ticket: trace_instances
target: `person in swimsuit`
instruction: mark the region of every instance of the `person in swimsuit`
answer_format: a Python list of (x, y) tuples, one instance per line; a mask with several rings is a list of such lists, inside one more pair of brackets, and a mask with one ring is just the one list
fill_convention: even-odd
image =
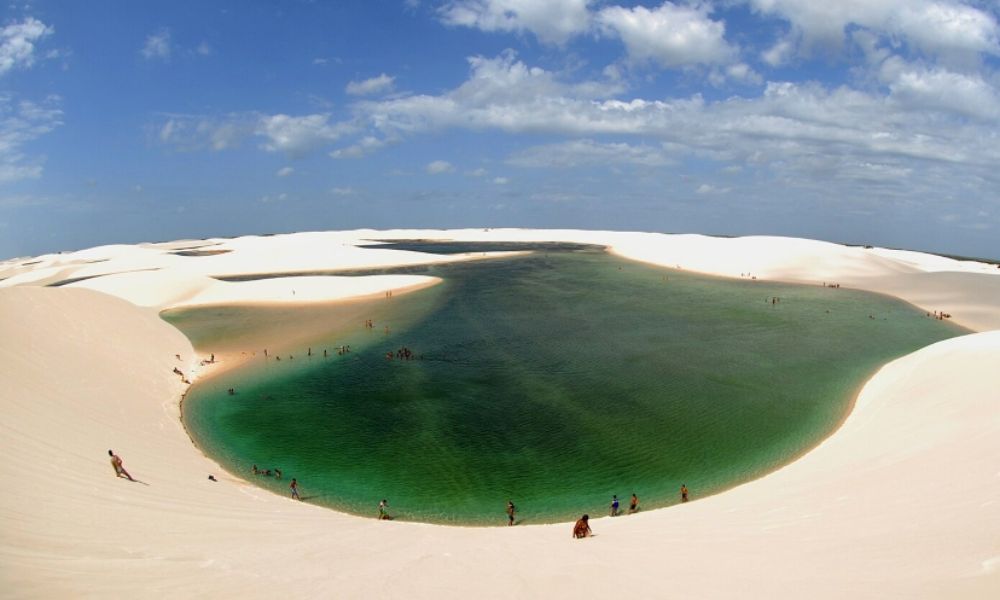
[(509, 500), (507, 504), (507, 508), (506, 510), (508, 517), (508, 525), (513, 527), (515, 520), (515, 505)]
[(378, 505), (378, 520), (384, 520), (388, 519), (387, 510), (387, 505), (388, 503), (386, 499), (382, 499)]
[(633, 492), (630, 504), (629, 513), (630, 514), (637, 512), (638, 508), (638, 500), (637, 495)]
[(115, 471), (117, 477), (121, 477), (123, 476), (127, 478), (131, 481), (135, 481), (123, 466), (123, 462), (121, 458), (115, 454), (109, 448), (108, 453), (110, 457), (110, 461)]
[(301, 500), (298, 490), (298, 486), (297, 481), (294, 477), (290, 484), (291, 493), (291, 497), (295, 499)]
[(613, 495), (613, 499), (610, 508), (610, 516), (615, 517), (613, 516), (618, 516), (620, 503), (616, 495)]
[(575, 523), (573, 530), (573, 537), (577, 539), (588, 537), (592, 535), (592, 532), (589, 526), (589, 515), (585, 514)]
[(682, 484), (681, 489), (681, 501), (684, 502), (688, 502), (688, 489), (686, 485)]

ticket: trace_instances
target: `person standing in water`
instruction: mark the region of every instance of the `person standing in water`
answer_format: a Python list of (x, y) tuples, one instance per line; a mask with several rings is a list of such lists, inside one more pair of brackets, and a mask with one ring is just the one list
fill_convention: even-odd
[(684, 502), (688, 502), (688, 489), (685, 484), (682, 484), (680, 491), (681, 493), (681, 501)]
[(637, 495), (633, 492), (631, 499), (629, 511), (629, 514), (632, 514), (638, 511), (638, 500)]
[(298, 484), (296, 478), (293, 478), (289, 486), (291, 491), (291, 497), (295, 499), (301, 500), (298, 489)]
[(388, 504), (387, 499), (382, 499), (378, 505), (378, 520), (388, 520), (387, 507)]
[(618, 516), (620, 503), (617, 497), (617, 495), (613, 495), (612, 502), (610, 508), (610, 516), (615, 517), (613, 516)]
[(512, 501), (508, 500), (507, 507), (506, 511), (508, 516), (508, 526), (513, 526), (515, 522), (515, 510), (516, 512), (515, 506)]

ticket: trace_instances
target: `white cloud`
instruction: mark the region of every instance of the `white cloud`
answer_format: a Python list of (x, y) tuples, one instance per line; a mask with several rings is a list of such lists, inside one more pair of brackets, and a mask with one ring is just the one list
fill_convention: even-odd
[(436, 160), (426, 165), (425, 169), (427, 173), (433, 175), (454, 172), (454, 166), (449, 162), (442, 160)]
[(893, 27), (926, 52), (967, 51), (1000, 55), (1000, 30), (994, 16), (971, 6), (937, 1), (903, 3), (894, 16)]
[(488, 171), (484, 168), (481, 167), (471, 171), (465, 173), (469, 176), (474, 177), (483, 177), (487, 175)]
[(468, 59), (471, 69), (470, 78), (457, 88), (440, 96), (416, 95), (375, 102), (371, 101), (356, 104), (356, 110), (385, 135), (392, 136), (445, 127), (491, 128), (496, 127), (508, 131), (550, 130), (577, 120), (581, 117), (573, 110), (578, 102), (589, 108), (593, 100), (620, 91), (619, 84), (589, 81), (578, 84), (563, 84), (550, 72), (540, 68), (527, 66), (510, 50), (495, 58), (473, 57)]
[(718, 87), (730, 82), (740, 83), (746, 85), (759, 85), (763, 83), (763, 79), (760, 74), (745, 63), (737, 63), (722, 67), (713, 67), (708, 76), (708, 80), (711, 85)]
[(288, 194), (284, 192), (276, 195), (264, 195), (258, 200), (262, 203), (282, 202), (288, 199)]
[[(747, 0), (757, 12), (786, 19), (793, 27), (793, 38), (801, 39), (807, 52), (813, 47), (840, 48), (850, 25), (860, 26), (886, 35), (893, 44), (905, 41), (927, 53), (948, 55), (955, 53), (981, 53), (1000, 54), (1000, 40), (996, 18), (986, 11), (955, 0), (840, 0), (834, 1), (802, 0)], [(779, 65), (790, 50), (780, 44), (764, 55), (764, 60)]]
[(439, 12), (441, 20), (448, 25), (471, 27), (490, 32), (531, 32), (542, 42), (552, 44), (563, 44), (576, 35), (586, 32), (590, 25), (591, 15), (588, 8), (595, 0), (452, 0), (444, 5)]
[(164, 29), (147, 37), (143, 47), (140, 52), (147, 59), (169, 60), (171, 53), (171, 35), (169, 29)]
[(890, 59), (883, 64), (881, 73), (883, 80), (887, 82), (891, 93), (889, 97), (907, 110), (920, 110), (941, 111), (965, 115), (976, 119), (1000, 121), (1000, 92), (978, 75), (967, 75), (953, 72), (940, 68), (929, 69), (907, 64), (897, 59)]
[(381, 139), (371, 135), (363, 137), (355, 143), (347, 147), (335, 150), (330, 153), (331, 157), (336, 159), (359, 158), (366, 156), (376, 151), (389, 143), (389, 140)]
[(506, 177), (496, 177), (493, 179), (493, 183), (497, 185), (506, 185), (509, 181), (510, 180)]
[(623, 143), (600, 143), (586, 139), (537, 146), (521, 151), (508, 158), (507, 163), (514, 166), (533, 168), (571, 168), (583, 166), (607, 166), (631, 164), (645, 166), (663, 166), (672, 162), (661, 149), (644, 146), (633, 146)]
[(358, 82), (349, 82), (346, 87), (346, 93), (353, 95), (370, 95), (389, 92), (393, 89), (395, 78), (383, 73), (378, 76)]
[(727, 77), (733, 80), (753, 84), (759, 84), (763, 83), (762, 77), (755, 71), (745, 63), (738, 63), (727, 66), (725, 70)]
[(166, 143), (170, 143), (174, 141), (178, 126), (177, 121), (170, 117), (159, 129), (158, 136), (161, 142)]
[(200, 42), (195, 51), (199, 55), (204, 56), (208, 56), (213, 54), (213, 49), (206, 41)]
[(283, 114), (260, 116), (254, 133), (265, 138), (263, 148), (269, 151), (283, 151), (292, 156), (301, 156), (323, 145), (337, 140), (347, 133), (354, 131), (354, 127), (348, 123), (330, 123), (330, 114), (315, 114), (296, 117)]
[(331, 193), (338, 196), (348, 196), (355, 195), (356, 191), (350, 187), (335, 187), (331, 189)]
[(300, 157), (325, 145), (335, 142), (345, 135), (357, 132), (358, 126), (352, 121), (333, 122), (329, 114), (324, 113), (299, 116), (292, 116), (284, 114), (264, 115), (257, 113), (235, 113), (218, 117), (211, 117), (192, 115), (167, 115), (162, 125), (157, 126), (154, 134), (161, 143), (169, 144), (185, 150), (193, 150), (207, 147), (217, 151), (237, 147), (249, 138), (256, 137), (263, 138), (262, 149), (272, 152), (284, 152), (292, 157)]
[(22, 22), (9, 24), (0, 29), (0, 77), (15, 68), (29, 68), (35, 63), (35, 45), (43, 38), (53, 33), (53, 28), (33, 18), (29, 17)]
[(294, 171), (293, 167), (286, 166), (280, 169), (276, 173), (276, 177), (286, 177), (291, 175)]
[[(771, 184), (816, 197), (870, 197), (877, 190), (878, 197), (953, 197), (956, 179), (968, 187), (963, 196), (1000, 188), (1000, 123), (984, 108), (997, 87), (984, 79), (950, 80), (968, 87), (964, 102), (948, 104), (916, 85), (918, 81), (939, 90), (949, 80), (931, 67), (924, 78), (890, 78), (883, 88), (826, 87), (817, 83), (769, 82), (761, 95), (708, 101), (700, 95), (655, 100), (604, 98), (592, 94), (599, 86), (562, 82), (556, 74), (519, 62), (508, 52), (494, 59), (474, 58), (468, 80), (439, 95), (423, 95), (357, 103), (358, 119), (370, 124), (367, 135), (400, 138), (458, 128), (475, 132), (526, 133), (574, 138), (570, 141), (528, 149), (508, 158), (509, 165), (559, 167), (632, 164), (667, 165), (679, 155), (729, 166), (747, 166), (757, 185)], [(905, 70), (923, 73), (910, 64)]]
[(794, 45), (792, 40), (785, 38), (779, 40), (770, 48), (761, 54), (762, 61), (773, 67), (778, 67), (787, 64), (791, 59), (794, 53)]
[(643, 6), (628, 8), (613, 6), (601, 10), (596, 18), (605, 33), (617, 35), (623, 42), (628, 52), (629, 59), (634, 62), (654, 61), (667, 68), (704, 64), (722, 64), (730, 62), (737, 53), (724, 39), (725, 27), (721, 21), (714, 21), (709, 18), (710, 6), (705, 4), (675, 4), (669, 1), (652, 10)]
[(54, 96), (46, 99), (42, 104), (25, 101), (16, 102), (10, 94), (0, 94), (0, 184), (9, 183), (21, 180), (39, 178), (43, 172), (43, 157), (28, 157), (23, 148), (62, 124), (62, 110), (58, 107), (60, 99)]
[(709, 184), (703, 183), (696, 188), (695, 192), (700, 195), (724, 194), (729, 192), (732, 188), (720, 188), (716, 186)]

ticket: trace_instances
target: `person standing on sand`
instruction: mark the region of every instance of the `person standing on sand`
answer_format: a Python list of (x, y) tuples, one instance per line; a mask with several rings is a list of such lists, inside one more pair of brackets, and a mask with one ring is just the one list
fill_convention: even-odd
[(680, 490), (681, 492), (681, 501), (684, 502), (688, 502), (688, 488), (683, 483)]
[(108, 453), (110, 457), (110, 461), (115, 471), (117, 477), (121, 477), (124, 476), (131, 481), (135, 481), (123, 466), (123, 462), (121, 458), (115, 454), (109, 448)]
[(508, 526), (513, 526), (515, 522), (515, 510), (516, 512), (515, 506), (512, 501), (508, 500), (507, 507), (506, 511), (508, 516)]
[(575, 524), (573, 530), (573, 537), (577, 539), (588, 537), (592, 535), (592, 531), (589, 526), (589, 514), (584, 514)]
[(299, 494), (297, 481), (294, 477), (290, 484), (291, 496), (293, 499), (297, 499), (301, 501), (301, 498)]
[(615, 517), (613, 516), (618, 516), (620, 503), (617, 497), (617, 495), (613, 495), (612, 502), (610, 508), (610, 516)]

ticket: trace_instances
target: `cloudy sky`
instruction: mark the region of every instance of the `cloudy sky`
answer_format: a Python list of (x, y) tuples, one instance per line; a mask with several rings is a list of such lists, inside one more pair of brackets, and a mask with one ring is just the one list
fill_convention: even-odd
[(562, 227), (723, 234), (775, 234), (1000, 258), (1000, 2), (996, 0), (741, 0), (641, 2), (606, 0), (428, 0), (88, 2), (38, 0), (5, 5), (0, 23), (0, 258), (106, 244), (303, 230), (405, 227)]

